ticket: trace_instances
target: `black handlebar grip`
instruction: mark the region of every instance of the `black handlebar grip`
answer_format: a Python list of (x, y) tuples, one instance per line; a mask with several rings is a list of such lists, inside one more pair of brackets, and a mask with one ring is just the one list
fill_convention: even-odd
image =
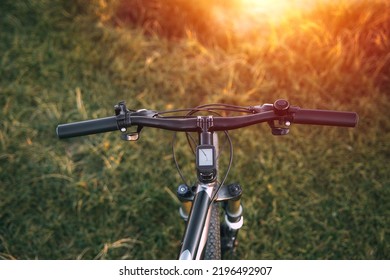
[(332, 126), (355, 127), (358, 122), (358, 117), (357, 113), (353, 112), (338, 111), (324, 110), (319, 110), (301, 109), (294, 113), (293, 122), (299, 124), (327, 125)]
[(118, 127), (116, 115), (111, 117), (90, 120), (58, 125), (56, 131), (57, 134), (60, 139), (73, 137), (86, 135), (99, 133), (113, 131), (120, 129)]

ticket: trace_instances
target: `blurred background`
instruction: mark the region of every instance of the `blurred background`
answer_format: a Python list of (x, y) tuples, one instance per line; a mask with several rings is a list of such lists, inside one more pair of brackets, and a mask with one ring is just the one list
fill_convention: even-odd
[[(212, 102), (223, 102), (238, 105), (257, 105), (284, 98), (299, 107), (356, 111), (360, 117), (359, 126), (353, 129), (294, 125), (287, 137), (272, 136), (267, 125), (261, 125), (232, 132), (235, 155), (228, 181), (242, 184), (245, 222), (239, 234), (239, 246), (234, 259), (390, 259), (390, 174), (388, 165), (390, 157), (390, 4), (387, 0), (362, 1), (178, 0), (74, 0), (2, 0), (0, 6), (0, 259), (175, 259), (184, 227), (178, 213), (179, 203), (174, 192), (181, 181), (175, 169), (171, 152), (172, 132), (144, 128), (141, 139), (134, 143), (123, 142), (118, 132), (58, 141), (55, 131), (56, 124), (114, 115), (113, 107), (119, 100), (126, 100), (128, 108), (162, 110), (190, 107)], [(177, 145), (177, 156), (187, 178), (193, 181), (194, 158), (181, 135)], [(222, 169), (226, 168), (229, 154), (227, 149), (222, 155)]]

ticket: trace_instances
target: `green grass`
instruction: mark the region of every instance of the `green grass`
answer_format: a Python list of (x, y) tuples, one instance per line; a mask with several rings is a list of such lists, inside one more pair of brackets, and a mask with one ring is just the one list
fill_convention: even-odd
[[(390, 80), (390, 29), (389, 6), (385, 1), (367, 2), (344, 9), (340, 6), (324, 6), (300, 19), (293, 19), (278, 26), (263, 27), (265, 36), (256, 42), (240, 40), (207, 44), (208, 31), (197, 39), (183, 35), (173, 39), (157, 33), (145, 34), (141, 28), (124, 26), (115, 21), (115, 5), (101, 6), (105, 1), (92, 1), (88, 6), (82, 1), (1, 1), (0, 9), (0, 259), (175, 259), (184, 226), (178, 215), (179, 204), (174, 194), (180, 181), (171, 157), (171, 133), (158, 130), (146, 129), (137, 143), (122, 142), (117, 132), (59, 141), (55, 134), (56, 124), (112, 115), (115, 102), (126, 99), (128, 107), (160, 110), (194, 106), (209, 102), (225, 102), (243, 105), (269, 103), (278, 98), (288, 98), (293, 104), (303, 107), (357, 111), (360, 117), (359, 127), (352, 129), (293, 125), (289, 137), (274, 138), (265, 125), (231, 132), (235, 147), (235, 161), (228, 180), (240, 182), (244, 189), (245, 224), (239, 235), (240, 244), (236, 257), (240, 259), (389, 259), (390, 180), (388, 167), (390, 146), (389, 96)], [(181, 137), (178, 146), (179, 159), (190, 179), (192, 158)], [(225, 151), (222, 162), (225, 168), (228, 158)], [(166, 23), (174, 29), (179, 26)]]

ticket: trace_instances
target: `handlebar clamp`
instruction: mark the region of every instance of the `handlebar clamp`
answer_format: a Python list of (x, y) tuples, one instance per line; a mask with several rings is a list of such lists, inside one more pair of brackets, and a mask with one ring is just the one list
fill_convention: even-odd
[(289, 117), (290, 110), (290, 105), (288, 101), (283, 99), (279, 99), (274, 102), (273, 107), (273, 111), (274, 111), (276, 115), (280, 116), (279, 122), (276, 126), (275, 121), (269, 121), (268, 123), (272, 131), (272, 134), (277, 136), (286, 135), (289, 133), (289, 127), (291, 124), (291, 117)]
[(122, 132), (124, 132), (126, 131), (128, 126), (131, 126), (131, 121), (129, 111), (126, 106), (125, 103), (125, 101), (121, 101), (116, 105), (114, 107), (115, 113), (119, 130)]

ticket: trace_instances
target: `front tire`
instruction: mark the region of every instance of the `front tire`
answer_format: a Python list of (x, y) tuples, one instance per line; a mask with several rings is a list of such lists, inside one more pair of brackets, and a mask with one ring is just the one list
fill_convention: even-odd
[[(221, 260), (221, 246), (220, 223), (220, 206), (218, 202), (213, 202), (211, 208), (209, 231), (205, 249), (205, 253), (204, 260)], [(213, 133), (213, 143), (215, 147), (217, 156), (217, 162), (216, 166), (217, 170), (217, 177), (219, 173), (219, 144), (218, 137), (217, 133)], [(218, 188), (218, 185), (215, 187)]]
[(205, 260), (220, 260), (221, 258), (221, 249), (220, 226), (220, 217), (219, 204), (216, 202), (214, 202), (211, 208), (211, 215), (210, 220), (209, 231), (205, 249)]

